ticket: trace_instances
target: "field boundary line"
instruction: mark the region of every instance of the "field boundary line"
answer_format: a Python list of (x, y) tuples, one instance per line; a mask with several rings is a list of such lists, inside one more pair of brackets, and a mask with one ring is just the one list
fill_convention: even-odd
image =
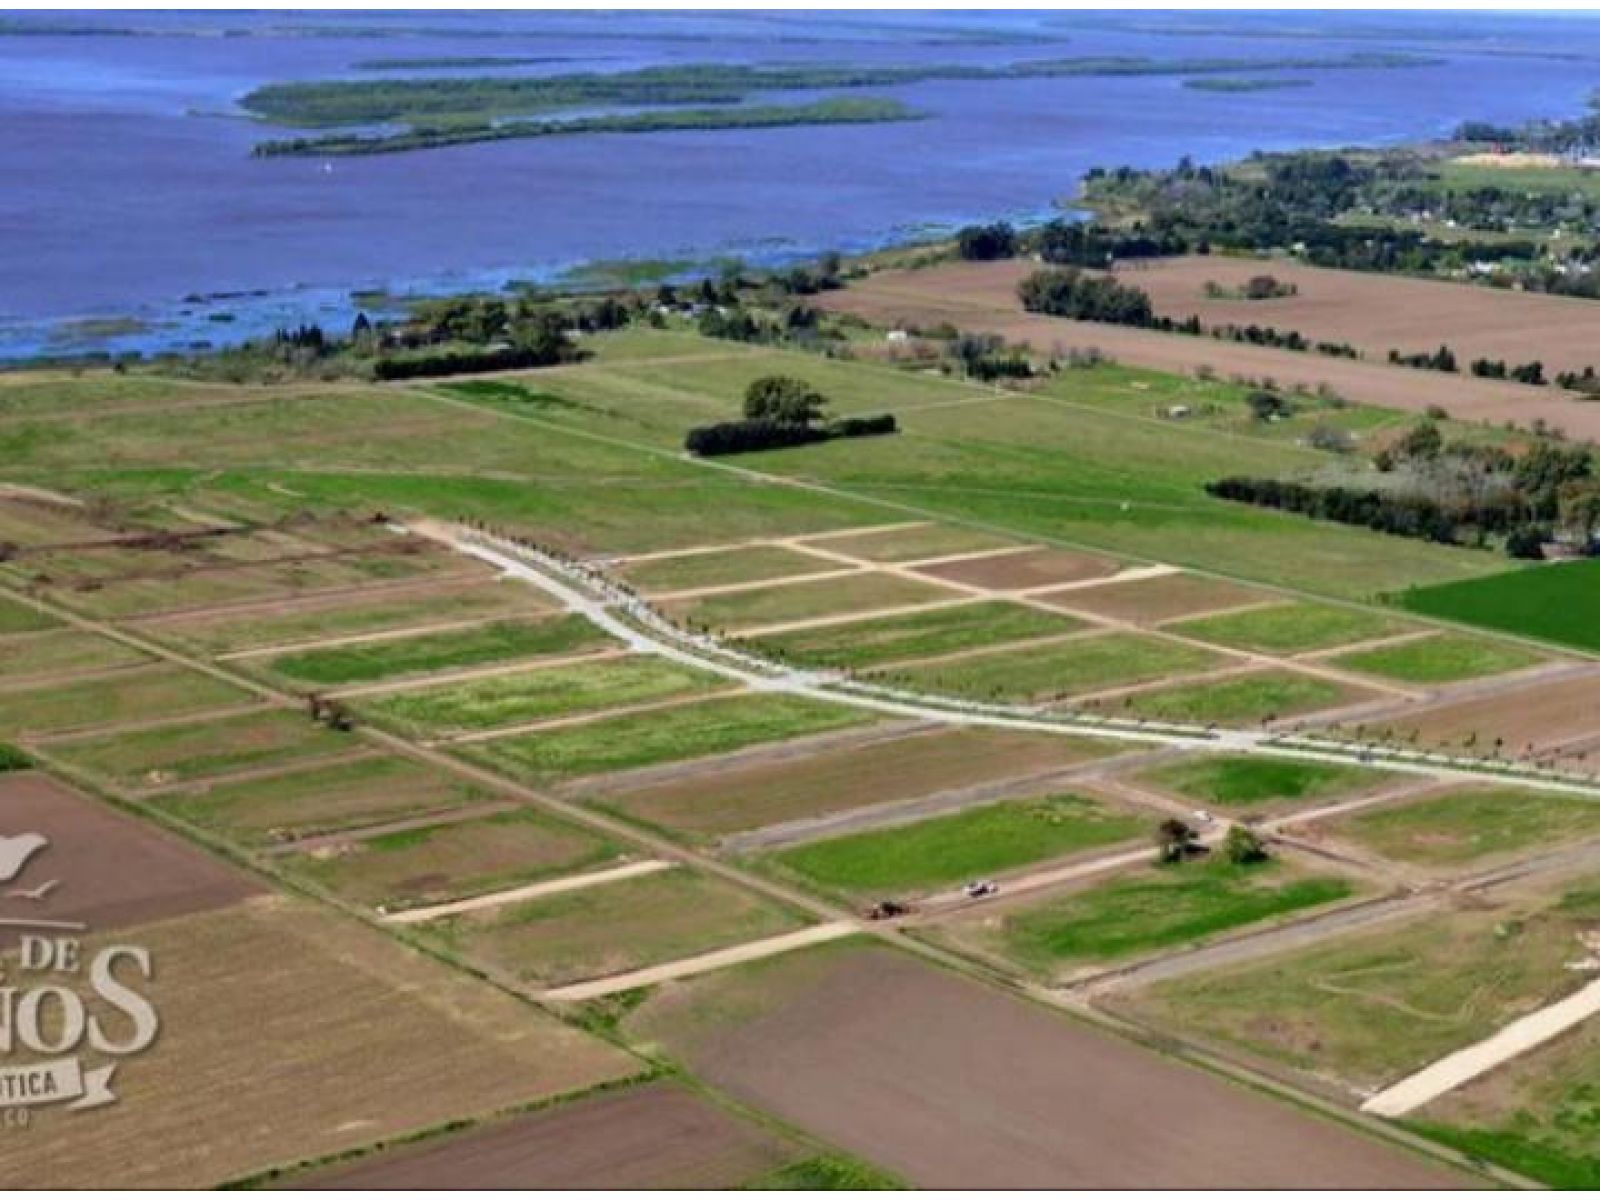
[(113, 722), (40, 733), (31, 733), (25, 730), (17, 734), (18, 739), (29, 745), (50, 746), (94, 739), (100, 737), (151, 731), (190, 724), (202, 724), (271, 711), (272, 706), (257, 700), (253, 702), (203, 709), (195, 711), (133, 721)]
[(572, 984), (546, 990), (542, 996), (549, 1001), (583, 1001), (696, 975), (828, 942), (860, 932), (861, 926), (854, 920), (838, 920), (805, 928), (801, 930), (599, 979)]
[(337, 649), (450, 632), (455, 632), (503, 622), (530, 622), (558, 617), (562, 614), (532, 608), (524, 614), (512, 611), (507, 614), (440, 622), (288, 643), (282, 643), (225, 651), (212, 656), (219, 663), (241, 662), (256, 658), (274, 657), (327, 649)]
[(558, 879), (533, 883), (504, 890), (428, 906), (382, 913), (381, 923), (396, 926), (410, 926), (464, 913), (499, 907), (523, 901), (607, 884), (680, 867), (679, 863), (658, 859), (648, 859)]
[(602, 646), (588, 652), (580, 651), (564, 654), (515, 658), (491, 663), (350, 685), (329, 687), (324, 694), (339, 699), (350, 699), (404, 692), (514, 674), (533, 673), (546, 668), (558, 668), (591, 661), (605, 661), (630, 656), (633, 652), (625, 648)]
[[(476, 730), (434, 739), (425, 744), (442, 747), (477, 744), (525, 734), (586, 724), (613, 717), (626, 716), (687, 706), (707, 700), (739, 694), (749, 689), (739, 686), (729, 686), (637, 704), (619, 706), (555, 717), (487, 730)], [(627, 655), (633, 651), (621, 651)]]
[(664, 591), (638, 590), (653, 602), (660, 603), (705, 597), (736, 594), (851, 577), (872, 573), (869, 566), (853, 566), (766, 579)]

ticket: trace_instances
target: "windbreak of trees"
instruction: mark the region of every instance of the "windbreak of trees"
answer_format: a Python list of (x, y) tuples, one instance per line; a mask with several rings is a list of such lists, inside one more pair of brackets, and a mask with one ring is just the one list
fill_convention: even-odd
[(773, 375), (756, 379), (748, 386), (743, 400), (743, 419), (696, 427), (687, 432), (685, 447), (690, 453), (705, 457), (793, 447), (836, 439), (891, 434), (897, 431), (897, 419), (891, 414), (863, 417), (849, 417), (823, 423), (829, 400), (804, 380), (789, 376)]
[(1143, 327), (1160, 326), (1149, 296), (1138, 288), (1121, 284), (1108, 277), (1088, 274), (1075, 267), (1034, 272), (1019, 284), (1019, 297), (1027, 310), (1055, 316)]

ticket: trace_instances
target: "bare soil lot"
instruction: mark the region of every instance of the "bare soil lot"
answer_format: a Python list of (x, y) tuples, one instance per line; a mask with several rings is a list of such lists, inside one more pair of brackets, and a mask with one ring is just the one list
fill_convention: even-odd
[(1121, 566), (1114, 560), (1091, 554), (1055, 549), (1039, 548), (1004, 554), (941, 563), (917, 568), (919, 574), (972, 586), (1008, 591), (1047, 586), (1054, 583), (1067, 583), (1113, 575)]
[(1493, 751), (1498, 738), (1503, 753), (1513, 755), (1532, 753), (1597, 734), (1594, 715), (1600, 708), (1600, 675), (1583, 675), (1569, 679), (1530, 681), (1527, 685), (1418, 709), (1388, 718), (1376, 718), (1365, 723), (1367, 731), (1406, 741), (1415, 733), (1419, 746), (1467, 748), (1469, 744), (1484, 753)]
[(962, 729), (915, 734), (894, 740), (825, 750), (797, 760), (751, 764), (679, 781), (607, 795), (600, 803), (635, 820), (695, 837), (709, 837), (1003, 779), (1020, 778), (1086, 761), (1103, 752), (1095, 744), (1068, 737), (994, 730)]
[(945, 1188), (1414, 1188), (1462, 1186), (1468, 1181), (1436, 1165), (991, 989), (888, 950), (841, 944), (830, 951), (791, 955), (675, 986), (645, 1003), (628, 1025), (742, 1101), (758, 1105), (920, 1185)]
[(1181, 618), (1277, 600), (1274, 593), (1195, 575), (1175, 574), (1155, 578), (1035, 594), (1033, 600), (1065, 609), (1110, 619), (1148, 625)]
[[(1091, 322), (1081, 322), (1024, 312), (1016, 296), (1017, 283), (1035, 268), (1032, 263), (1006, 261), (994, 263), (959, 263), (912, 271), (887, 271), (818, 298), (820, 307), (859, 315), (878, 325), (929, 327), (948, 321), (965, 330), (998, 334), (1013, 342), (1029, 344), (1042, 353), (1065, 353), (1070, 349), (1097, 348), (1121, 363), (1184, 374), (1206, 365), (1222, 376), (1270, 377), (1283, 384), (1328, 385), (1351, 401), (1417, 413), (1438, 405), (1456, 417), (1498, 424), (1510, 420), (1526, 427), (1541, 419), (1575, 437), (1600, 438), (1600, 406), (1579, 401), (1557, 390), (1332, 357)], [(1509, 298), (1508, 293), (1485, 293), (1487, 300)]]
[(118, 1066), (118, 1102), (86, 1116), (49, 1109), (24, 1136), (0, 1139), (0, 1174), (13, 1186), (56, 1188), (101, 1186), (110, 1178), (125, 1187), (199, 1188), (401, 1137), (451, 1120), (483, 1117), (637, 1072), (637, 1060), (378, 933), (280, 897), (261, 897), (221, 911), (194, 914), (119, 932), (115, 939), (147, 947), (157, 968), (146, 992), (162, 1017), (161, 1035), (150, 1049)]
[(674, 1084), (652, 1083), (607, 1093), (365, 1159), (311, 1176), (301, 1185), (320, 1189), (405, 1190), (434, 1189), (730, 1189), (762, 1175), (795, 1158), (795, 1147), (777, 1135), (734, 1116)]
[(10, 837), (32, 832), (48, 838), (49, 844), (35, 854), (11, 887), (34, 891), (54, 879), (58, 883), (39, 900), (8, 896), (0, 899), (0, 918), (83, 922), (96, 930), (119, 928), (189, 913), (225, 907), (262, 891), (252, 878), (213, 859), (168, 834), (135, 819), (38, 771), (0, 773), (0, 826)]

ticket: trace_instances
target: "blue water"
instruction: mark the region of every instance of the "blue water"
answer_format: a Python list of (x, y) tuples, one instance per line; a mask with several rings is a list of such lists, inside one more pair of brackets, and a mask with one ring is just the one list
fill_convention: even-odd
[[(57, 14), (18, 18), (121, 30), (136, 26), (140, 35), (0, 36), (0, 355), (221, 343), (288, 320), (348, 320), (353, 289), (428, 292), (547, 278), (588, 259), (742, 256), (771, 261), (831, 248), (854, 250), (980, 217), (1036, 218), (1069, 197), (1090, 166), (1169, 164), (1183, 154), (1213, 162), (1260, 149), (1383, 143), (1444, 134), (1464, 117), (1503, 121), (1577, 113), (1600, 80), (1600, 20), (1447, 14), (850, 14)], [(555, 59), (517, 71), (621, 70), (648, 64), (703, 61), (984, 62), (1081, 55), (1275, 57), (1347, 54), (1361, 49), (1432, 53), (1441, 64), (1410, 69), (1311, 73), (1312, 87), (1246, 95), (1187, 91), (1175, 77), (929, 83), (878, 90), (934, 114), (928, 121), (875, 126), (573, 137), (354, 159), (251, 159), (252, 144), (284, 132), (243, 118), (235, 100), (260, 83), (299, 78), (383, 78), (353, 65), (376, 56), (523, 55)], [(139, 316), (149, 328), (123, 337), (83, 335), (77, 320)], [(988, 29), (996, 41), (957, 36)]]

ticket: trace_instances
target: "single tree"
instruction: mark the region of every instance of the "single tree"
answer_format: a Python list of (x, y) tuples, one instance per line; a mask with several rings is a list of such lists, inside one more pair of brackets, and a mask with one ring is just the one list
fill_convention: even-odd
[(1163, 863), (1173, 863), (1183, 861), (1193, 849), (1198, 841), (1196, 831), (1184, 821), (1178, 818), (1169, 818), (1162, 821), (1157, 830), (1158, 860)]
[(822, 418), (827, 399), (803, 380), (788, 376), (772, 375), (756, 379), (747, 388), (744, 401), (744, 416), (753, 420), (770, 420), (781, 424), (806, 425)]
[(1265, 845), (1257, 833), (1248, 827), (1240, 824), (1234, 824), (1229, 830), (1223, 844), (1223, 852), (1228, 862), (1235, 865), (1250, 865), (1265, 861), (1269, 856)]

